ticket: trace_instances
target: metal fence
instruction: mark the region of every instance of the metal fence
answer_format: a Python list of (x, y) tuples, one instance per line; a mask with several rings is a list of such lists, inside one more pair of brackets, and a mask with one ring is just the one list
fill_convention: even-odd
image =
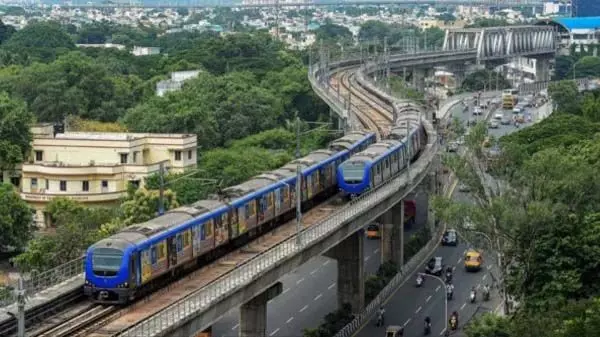
[[(83, 284), (84, 280), (84, 256), (70, 261), (54, 268), (38, 273), (32, 272), (29, 277), (25, 277), (23, 282), (26, 293), (29, 298), (40, 292), (66, 281), (77, 279)], [(0, 306), (7, 306), (16, 302), (16, 296), (11, 296), (13, 297), (0, 302)]]

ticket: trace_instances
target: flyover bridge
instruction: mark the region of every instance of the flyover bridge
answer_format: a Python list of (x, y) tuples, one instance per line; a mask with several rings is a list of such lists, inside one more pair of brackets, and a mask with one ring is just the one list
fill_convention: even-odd
[[(435, 178), (431, 174), (438, 148), (437, 134), (432, 124), (424, 118), (423, 122), (429, 137), (427, 147), (410, 167), (382, 186), (338, 208), (323, 219), (315, 222), (297, 234), (293, 232), (281, 241), (242, 263), (234, 264), (228, 272), (208, 280), (198, 289), (145, 314), (137, 313), (137, 319), (125, 319), (111, 331), (106, 330), (102, 335), (139, 337), (168, 336), (193, 336), (207, 328), (232, 308), (241, 306), (240, 336), (265, 336), (266, 302), (281, 291), (277, 280), (313, 257), (324, 253), (338, 260), (338, 303), (350, 302), (355, 312), (363, 316), (364, 300), (362, 227), (382, 216), (384, 224), (403, 224), (403, 211), (397, 212), (399, 219), (389, 211), (397, 205), (403, 206), (402, 199), (423, 181), (427, 182), (426, 191), (432, 192)], [(320, 61), (310, 65), (309, 78), (313, 89), (350, 128), (372, 129), (382, 135), (394, 123), (397, 116), (414, 103), (394, 98), (378, 89), (367, 78), (369, 74), (380, 70), (384, 65), (374, 62), (361, 63), (361, 59), (351, 55), (346, 59), (333, 62)], [(447, 33), (442, 51), (389, 55), (389, 62), (396, 69), (408, 68), (414, 75), (423, 74), (434, 65), (461, 63), (468, 61), (482, 63), (520, 56), (551, 58), (555, 51), (554, 32), (550, 27), (521, 26), (512, 31), (510, 27), (500, 29), (480, 30), (479, 33), (466, 30), (454, 30)], [(82, 275), (74, 275), (73, 279), (82, 283)], [(103, 320), (104, 328), (110, 324)], [(395, 255), (388, 249), (389, 256)], [(373, 310), (372, 304), (366, 310)]]

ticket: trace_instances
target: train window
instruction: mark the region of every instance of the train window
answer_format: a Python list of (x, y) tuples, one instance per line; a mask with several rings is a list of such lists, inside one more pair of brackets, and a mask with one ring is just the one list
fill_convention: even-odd
[(385, 167), (386, 169), (389, 168), (389, 162), (387, 158), (385, 160)]
[(189, 230), (184, 232), (184, 245), (185, 247), (189, 246), (191, 242), (190, 238), (190, 234)]
[(268, 200), (269, 208), (272, 208), (274, 204), (274, 192), (272, 192), (268, 194)]
[(250, 213), (250, 209), (249, 204), (246, 204), (245, 207), (245, 215), (246, 219), (250, 217), (251, 216)]
[(158, 255), (158, 259), (161, 260), (165, 258), (166, 256), (166, 247), (165, 243), (161, 243), (159, 244)]
[(116, 272), (120, 269), (121, 262), (124, 255), (122, 251), (117, 249), (111, 248), (96, 248), (93, 253), (92, 258), (92, 264), (94, 273), (98, 275), (108, 276), (112, 276), (106, 272), (113, 272), (116, 276)]
[(378, 163), (376, 166), (376, 174), (380, 174), (380, 166)]
[(183, 235), (177, 235), (176, 240), (177, 252), (181, 251), (182, 250), (184, 245), (183, 244)]
[(212, 237), (213, 229), (213, 225), (212, 220), (208, 220), (203, 226), (205, 230), (205, 237), (208, 238)]
[(151, 264), (156, 264), (158, 258), (157, 257), (157, 248), (156, 246), (152, 246), (151, 251)]

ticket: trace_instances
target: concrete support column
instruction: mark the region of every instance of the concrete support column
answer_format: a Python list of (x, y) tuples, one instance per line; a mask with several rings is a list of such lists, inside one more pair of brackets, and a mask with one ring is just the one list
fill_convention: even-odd
[(402, 201), (380, 217), (381, 227), (381, 257), (383, 263), (389, 261), (401, 267), (404, 263), (404, 213), (404, 202)]
[(414, 68), (413, 71), (413, 85), (417, 90), (421, 92), (424, 91), (425, 87), (425, 81), (426, 71), (423, 69)]
[(549, 81), (550, 79), (550, 59), (548, 58), (540, 58), (536, 59), (536, 80), (539, 81)]
[(280, 282), (275, 283), (275, 284), (240, 307), (240, 316), (239, 337), (267, 337), (266, 327), (267, 329), (267, 302), (278, 295), (282, 292), (282, 283)]
[(364, 236), (364, 230), (359, 230), (334, 247), (329, 250), (325, 255), (337, 260), (338, 268), (338, 280), (337, 284), (338, 294), (338, 308), (342, 307), (344, 303), (350, 304), (352, 308), (352, 312), (356, 314), (360, 313), (364, 306), (365, 287), (364, 286), (364, 246), (363, 242)]

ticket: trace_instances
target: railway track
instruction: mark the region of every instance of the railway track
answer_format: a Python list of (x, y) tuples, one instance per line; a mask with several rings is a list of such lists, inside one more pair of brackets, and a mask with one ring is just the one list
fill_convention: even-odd
[(75, 337), (84, 336), (101, 325), (113, 314), (117, 313), (120, 309), (115, 306), (107, 306), (90, 304), (88, 308), (80, 313), (71, 318), (59, 323), (30, 333), (30, 336), (39, 337)]
[(372, 97), (365, 88), (364, 88), (357, 82), (355, 72), (344, 71), (334, 75), (330, 83), (331, 87), (339, 92), (341, 97), (347, 102), (349, 96), (350, 105), (349, 110), (360, 122), (366, 129), (377, 133), (380, 139), (387, 136), (392, 125), (393, 115), (393, 109), (390, 105), (383, 102), (377, 98)]

